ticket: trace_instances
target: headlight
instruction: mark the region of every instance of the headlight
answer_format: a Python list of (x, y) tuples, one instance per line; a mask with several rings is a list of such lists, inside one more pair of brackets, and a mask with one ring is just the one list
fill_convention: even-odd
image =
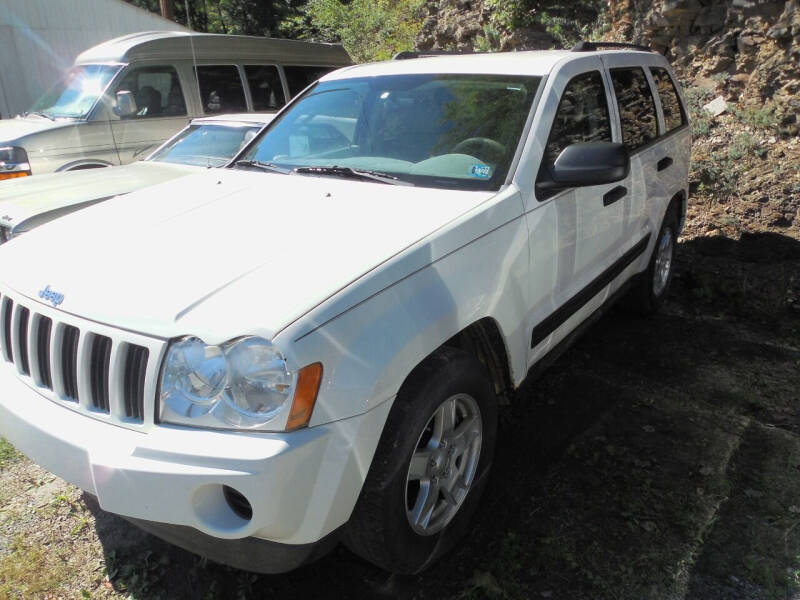
[[(240, 338), (219, 346), (207, 345), (197, 338), (189, 337), (174, 342), (169, 349), (164, 363), (160, 392), (161, 420), (166, 422), (208, 427), (263, 428), (273, 430), (293, 429), (307, 424), (321, 377), (321, 365), (317, 363), (294, 373), (289, 370), (285, 359), (278, 349), (268, 341), (257, 337)], [(313, 393), (309, 394), (309, 373), (314, 377)]]
[(0, 147), (0, 180), (29, 176), (31, 172), (27, 154), (23, 148), (19, 147)]

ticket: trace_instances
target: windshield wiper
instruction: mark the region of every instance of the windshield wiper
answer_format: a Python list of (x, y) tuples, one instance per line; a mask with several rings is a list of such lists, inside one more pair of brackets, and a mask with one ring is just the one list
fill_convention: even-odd
[(288, 169), (282, 168), (272, 163), (264, 162), (257, 160), (238, 160), (235, 164), (236, 167), (250, 168), (254, 168), (265, 171), (283, 174), (288, 174), (292, 172)]
[(294, 169), (294, 173), (316, 175), (345, 177), (346, 178), (376, 181), (386, 184), (394, 185), (413, 186), (413, 183), (403, 180), (393, 175), (377, 171), (360, 169), (356, 169), (349, 167), (332, 165), (334, 166), (320, 166), (298, 167)]
[(55, 117), (46, 113), (38, 111), (34, 111), (30, 112), (26, 112), (25, 114), (26, 116), (31, 115), (43, 117), (48, 119), (52, 121), (56, 121)]

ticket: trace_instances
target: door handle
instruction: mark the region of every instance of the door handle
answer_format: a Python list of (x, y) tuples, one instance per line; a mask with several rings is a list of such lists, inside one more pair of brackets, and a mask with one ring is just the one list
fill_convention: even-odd
[(623, 186), (618, 186), (605, 193), (603, 197), (603, 202), (604, 206), (608, 206), (619, 200), (624, 197), (627, 193), (627, 188)]
[(673, 164), (673, 159), (668, 156), (663, 158), (657, 162), (657, 170), (660, 171), (665, 170)]

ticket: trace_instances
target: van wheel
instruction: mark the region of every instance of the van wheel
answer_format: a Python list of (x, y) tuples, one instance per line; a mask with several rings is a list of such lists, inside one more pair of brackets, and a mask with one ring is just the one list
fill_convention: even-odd
[(449, 549), (466, 531), (484, 488), (492, 462), (496, 437), (497, 413), (494, 390), (484, 367), (475, 357), (461, 350), (444, 347), (417, 366), (403, 385), (392, 407), (361, 493), (346, 530), (344, 542), (356, 554), (386, 570), (401, 573), (416, 573), (427, 567)]
[(647, 270), (642, 274), (629, 295), (627, 304), (638, 312), (645, 315), (653, 314), (660, 309), (668, 293), (673, 274), (675, 253), (677, 245), (678, 218), (674, 208), (670, 208), (664, 218)]

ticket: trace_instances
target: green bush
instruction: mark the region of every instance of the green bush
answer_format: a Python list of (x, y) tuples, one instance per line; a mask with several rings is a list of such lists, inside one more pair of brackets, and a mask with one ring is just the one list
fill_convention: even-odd
[(733, 109), (733, 115), (739, 122), (757, 129), (768, 130), (776, 130), (779, 124), (774, 105), (767, 105), (757, 108), (752, 107), (736, 108)]
[(337, 0), (310, 0), (305, 9), (320, 37), (328, 41), (341, 41), (355, 62), (389, 59), (396, 52), (414, 49), (414, 42), (422, 24), (422, 7), (425, 0), (353, 0), (347, 4)]

